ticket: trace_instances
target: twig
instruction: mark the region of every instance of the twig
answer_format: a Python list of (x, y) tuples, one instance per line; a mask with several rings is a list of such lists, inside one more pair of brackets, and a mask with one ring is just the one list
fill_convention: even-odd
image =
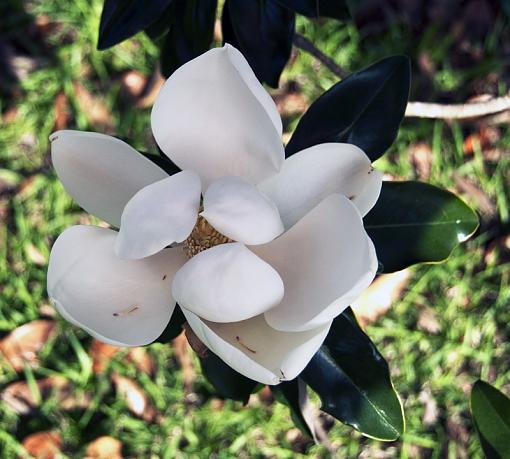
[(333, 59), (326, 55), (321, 51), (309, 40), (301, 34), (295, 33), (293, 41), (294, 46), (307, 52), (319, 60), (323, 64), (333, 73), (343, 79), (349, 74), (341, 68)]
[(432, 118), (439, 119), (466, 119), (486, 116), (502, 112), (510, 109), (510, 96), (502, 96), (504, 97), (494, 98), (483, 102), (479, 102), (460, 104), (444, 104), (417, 102), (410, 102), (408, 103), (405, 115), (407, 117)]
[[(490, 99), (486, 101), (461, 104), (444, 104), (421, 102), (409, 102), (405, 114), (406, 117), (428, 118), (435, 119), (456, 119), (458, 120), (482, 117), (496, 114), (510, 110), (510, 94), (506, 96)], [(294, 37), (294, 45), (298, 48), (309, 53), (317, 59), (334, 74), (343, 79), (348, 75), (333, 59), (326, 55), (321, 51), (309, 40), (301, 34), (296, 33)]]

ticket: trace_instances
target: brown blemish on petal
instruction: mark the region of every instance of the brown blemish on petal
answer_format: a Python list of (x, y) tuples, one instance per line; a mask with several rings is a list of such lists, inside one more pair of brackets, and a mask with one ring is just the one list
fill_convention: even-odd
[(162, 278), (162, 280), (166, 280), (167, 279), (167, 275), (165, 273)]
[(256, 351), (252, 349), (245, 344), (241, 341), (239, 336), (236, 336), (236, 341), (243, 347), (250, 352), (255, 354), (256, 352)]
[(134, 305), (132, 308), (126, 311), (117, 312), (113, 313), (113, 316), (116, 317), (126, 316), (131, 314), (141, 308), (137, 305)]

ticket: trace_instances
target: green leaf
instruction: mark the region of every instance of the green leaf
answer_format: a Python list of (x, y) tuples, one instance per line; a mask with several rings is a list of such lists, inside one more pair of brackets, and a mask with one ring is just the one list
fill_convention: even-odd
[(277, 401), (288, 406), (294, 423), (303, 433), (311, 438), (314, 438), (311, 428), (305, 417), (303, 410), (305, 404), (309, 403), (306, 391), (306, 386), (300, 378), (296, 378), (296, 379), (278, 384), (279, 385), (270, 386), (270, 389)]
[(275, 2), (263, 0), (226, 0), (223, 10), (222, 21), (223, 41), (234, 46), (242, 52), (260, 81), (265, 82), (273, 87), (278, 87), (280, 75), (290, 57), (294, 33), (295, 21), (295, 14), (291, 11)]
[(313, 18), (324, 17), (328, 17), (341, 20), (350, 18), (350, 12), (346, 1), (340, 0), (276, 0), (281, 4), (287, 8), (305, 16)]
[(163, 332), (154, 342), (162, 343), (164, 344), (168, 343), (177, 337), (181, 333), (183, 329), (183, 325), (186, 321), (185, 317), (181, 310), (179, 306), (176, 306), (169, 322), (167, 326)]
[(153, 0), (149, 1), (141, 0), (105, 0), (100, 21), (98, 43), (98, 49), (106, 49), (132, 36), (142, 30), (148, 27), (159, 19), (162, 13), (168, 6), (172, 0)]
[(166, 172), (167, 174), (172, 175), (176, 174), (182, 170), (165, 155), (161, 154), (159, 155), (151, 153), (143, 152), (139, 152), (144, 156)]
[(469, 238), (477, 229), (479, 222), (476, 213), (462, 200), (450, 192), (425, 183), (409, 181), (410, 182), (383, 182), (381, 194), (375, 206), (364, 219), (365, 228), (374, 243), (379, 261), (383, 272), (392, 272), (400, 270), (417, 263), (439, 262), (447, 259), (454, 247)]
[(361, 330), (350, 308), (335, 319), (324, 343), (300, 376), (321, 398), (323, 410), (369, 437), (385, 441), (394, 441), (404, 432), (405, 424), (402, 405), (392, 383), (387, 363), (366, 334)]
[(214, 388), (218, 395), (225, 398), (241, 401), (246, 404), (250, 396), (258, 387), (259, 383), (248, 378), (242, 375), (233, 369), (224, 362), (220, 358), (209, 350), (206, 355), (200, 359), (202, 371), (204, 375)]
[(210, 47), (213, 40), (214, 26), (216, 18), (217, 0), (173, 0), (173, 14), (174, 20), (170, 27), (170, 29), (163, 41), (160, 58), (162, 72), (165, 77), (169, 77), (174, 71), (182, 65), (207, 51)]
[(374, 161), (380, 157), (394, 141), (397, 135), (400, 123), (403, 119), (409, 94), (410, 82), (410, 60), (404, 56), (393, 56), (382, 60), (365, 69), (353, 74), (336, 84), (316, 100), (302, 117), (286, 149), (286, 155), (289, 156), (301, 150), (321, 143), (334, 142), (350, 143), (358, 146)]
[(474, 384), (471, 394), (471, 410), (474, 422), (478, 432), (483, 451), (488, 459), (506, 459), (510, 458), (510, 399), (501, 392), (486, 382), (479, 380)]

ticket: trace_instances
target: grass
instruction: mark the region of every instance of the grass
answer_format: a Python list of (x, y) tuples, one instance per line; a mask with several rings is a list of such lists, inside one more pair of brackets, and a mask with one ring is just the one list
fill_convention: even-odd
[[(481, 376), (510, 395), (510, 257), (502, 242), (509, 223), (509, 163), (510, 130), (505, 126), (498, 127), (499, 137), (490, 144), (500, 157), (492, 161), (481, 146), (475, 144), (473, 155), (465, 155), (464, 140), (478, 130), (475, 125), (448, 124), (442, 121), (404, 120), (398, 140), (376, 167), (398, 178), (417, 179), (417, 172), (409, 158), (410, 146), (422, 141), (431, 146), (431, 183), (454, 190), (456, 176), (474, 181), (482, 194), (494, 204), (494, 214), (483, 218), (482, 230), (473, 240), (456, 249), (446, 264), (413, 267), (413, 278), (398, 303), (367, 331), (389, 363), (406, 410), (407, 432), (400, 441), (388, 444), (371, 441), (337, 422), (328, 433), (339, 457), (482, 457), (469, 414), (468, 396), (472, 382)], [(55, 100), (60, 93), (66, 95), (69, 127), (84, 130), (108, 131), (128, 139), (136, 148), (147, 149), (150, 109), (137, 109), (121, 98), (120, 73), (133, 68), (148, 76), (157, 58), (157, 50), (143, 35), (103, 53), (94, 48), (101, 2), (78, 0), (72, 3), (33, 1), (26, 5), (31, 18), (46, 16), (57, 25), (46, 34), (46, 44), (32, 44), (42, 63), (17, 84), (16, 95), (0, 99), (3, 116), (10, 112), (12, 118), (0, 128), (0, 332), (3, 336), (21, 325), (50, 314), (45, 288), (45, 266), (52, 243), (61, 231), (75, 223), (92, 221), (66, 194), (48, 163), (48, 137), (55, 125)], [(296, 445), (288, 410), (279, 404), (269, 405), (263, 397), (253, 397), (248, 406), (217, 399), (198, 371), (188, 396), (183, 395), (184, 376), (172, 346), (155, 344), (147, 348), (156, 372), (150, 377), (117, 353), (103, 374), (93, 372), (89, 336), (57, 317), (58, 331), (39, 353), (39, 366), (16, 372), (7, 364), (0, 365), (0, 384), (3, 389), (15, 381), (26, 381), (37, 404), (27, 416), (16, 413), (4, 401), (0, 405), (0, 454), (5, 459), (24, 454), (21, 443), (28, 433), (54, 429), (61, 435), (67, 457), (83, 457), (87, 444), (98, 436), (109, 435), (121, 440), (125, 457), (258, 458), (329, 457), (326, 447)], [(362, 36), (354, 26), (325, 21), (318, 24), (299, 19), (299, 30), (350, 72), (389, 54), (403, 52), (412, 56), (414, 64), (426, 49), (437, 70), (427, 83), (420, 73), (416, 75), (413, 98), (465, 100), (485, 74), (501, 72), (496, 93), (506, 92), (502, 58), (497, 55), (499, 42), (508, 30), (501, 16), (481, 45), (485, 57), (469, 69), (456, 69), (453, 64), (454, 42), (437, 40), (442, 35), (432, 25), (418, 37), (396, 22), (374, 41)], [(335, 76), (299, 51), (283, 77), (283, 83), (291, 81), (310, 102), (337, 80)], [(112, 387), (112, 374), (126, 375), (142, 387), (159, 416), (149, 422), (132, 414), (125, 399)], [(60, 376), (71, 384), (73, 395), (90, 397), (86, 407), (65, 408), (56, 394), (38, 394), (38, 379)], [(112, 113), (109, 126), (98, 126), (75, 92), (78, 81)], [(423, 325), (423, 316), (433, 310), (434, 330)], [(481, 210), (479, 195), (464, 195), (473, 206)], [(289, 116), (285, 124), (291, 131), (298, 116)], [(13, 19), (9, 33), (15, 34), (20, 24)], [(427, 93), (417, 91), (427, 86)]]

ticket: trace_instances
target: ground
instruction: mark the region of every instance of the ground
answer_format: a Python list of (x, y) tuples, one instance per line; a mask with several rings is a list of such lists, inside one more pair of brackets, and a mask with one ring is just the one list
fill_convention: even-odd
[[(48, 135), (56, 129), (71, 128), (109, 133), (125, 138), (139, 150), (154, 150), (149, 124), (151, 95), (141, 99), (139, 92), (154, 68), (159, 51), (143, 34), (103, 53), (95, 49), (101, 2), (80, 0), (69, 3), (37, 0), (13, 5), (7, 14), (2, 14), (0, 97), (0, 320), (1, 349), (7, 357), (0, 365), (0, 449), (2, 458), (18, 457), (27, 449), (52, 446), (69, 457), (96, 456), (99, 447), (110, 458), (121, 446), (124, 457), (224, 457), (382, 457), (482, 457), (469, 412), (469, 394), (472, 383), (481, 377), (510, 395), (510, 315), (509, 164), (510, 130), (504, 116), (459, 123), (439, 120), (405, 119), (397, 141), (376, 165), (390, 179), (419, 179), (456, 191), (480, 213), (482, 224), (474, 239), (456, 249), (445, 264), (412, 267), (411, 277), (390, 309), (365, 329), (388, 361), (406, 412), (407, 431), (399, 441), (386, 444), (367, 439), (344, 425), (324, 420), (331, 442), (330, 448), (311, 444), (294, 428), (286, 407), (273, 403), (266, 391), (254, 395), (245, 408), (238, 402), (223, 401), (214, 395), (182, 340), (172, 345), (155, 344), (142, 350), (127, 352), (104, 347), (59, 317), (49, 304), (45, 288), (46, 266), (51, 245), (60, 232), (74, 223), (94, 222), (67, 196), (50, 165)], [(414, 75), (411, 99), (424, 101), (461, 102), (482, 94), (503, 95), (508, 91), (508, 21), (494, 1), (463, 1), (462, 15), (444, 11), (433, 2), (427, 11), (402, 11), (395, 7), (380, 21), (380, 11), (360, 17), (357, 26), (329, 21), (299, 20), (297, 29), (350, 73), (390, 54), (405, 53), (412, 58)], [(296, 50), (277, 91), (272, 91), (290, 133), (304, 108), (339, 79), (307, 54)], [(24, 343), (12, 345), (12, 331), (28, 323), (16, 336)], [(53, 435), (25, 440), (30, 434), (52, 430)], [(100, 436), (110, 436), (99, 446), (89, 444)]]

